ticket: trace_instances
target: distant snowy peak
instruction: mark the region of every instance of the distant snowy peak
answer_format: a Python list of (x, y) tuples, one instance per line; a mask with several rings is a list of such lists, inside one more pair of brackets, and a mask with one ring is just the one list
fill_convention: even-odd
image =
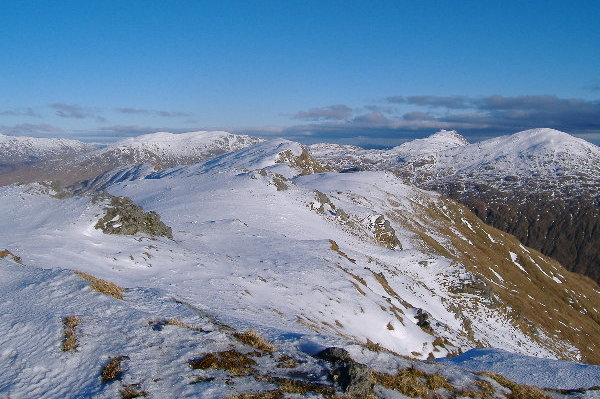
[[(108, 171), (143, 164), (151, 165), (156, 169), (161, 169), (205, 162), (220, 155), (260, 143), (263, 139), (245, 135), (238, 135), (222, 131), (200, 131), (178, 134), (162, 132), (128, 138), (99, 149), (81, 143), (68, 140), (50, 140), (34, 141), (39, 148), (60, 148), (69, 145), (77, 150), (62, 152), (55, 150), (45, 157), (37, 156), (31, 145), (19, 147), (22, 155), (19, 161), (10, 161), (17, 165), (0, 177), (0, 185), (18, 182), (29, 182), (41, 180), (54, 180), (66, 185), (94, 178)], [(12, 154), (15, 150), (0, 152), (3, 162), (8, 163), (5, 159), (12, 159), (5, 153)], [(9, 149), (10, 146), (4, 138), (0, 142), (0, 151), (3, 144)], [(19, 138), (23, 142), (28, 143), (39, 139)]]
[(573, 157), (587, 156), (594, 153), (599, 153), (600, 148), (586, 141), (557, 130), (544, 128), (545, 129), (531, 129), (516, 133), (512, 135), (502, 136), (483, 141), (476, 144), (477, 148), (486, 152), (481, 155), (518, 155), (522, 154), (535, 155), (542, 155), (546, 153), (557, 153), (561, 152), (568, 153)]
[(171, 167), (181, 163), (185, 164), (195, 162), (201, 162), (221, 154), (241, 149), (263, 141), (259, 138), (245, 135), (237, 135), (222, 131), (200, 131), (178, 134), (163, 132), (148, 134), (122, 140), (99, 151), (99, 155), (111, 155), (119, 159), (121, 163), (135, 164), (142, 163), (150, 163), (160, 168), (165, 167)]
[(262, 141), (262, 139), (246, 135), (238, 135), (223, 131), (195, 131), (197, 132), (179, 133), (159, 132), (150, 134), (142, 135), (122, 140), (110, 146), (110, 148), (143, 148), (162, 149), (163, 151), (178, 152), (182, 153), (196, 150), (202, 148), (218, 147), (225, 150), (233, 151), (258, 142)]
[(39, 138), (20, 136), (11, 136), (0, 134), (0, 156), (5, 163), (15, 163), (31, 161), (67, 154), (71, 154), (96, 149), (93, 145), (87, 144), (79, 141), (60, 138)]
[(156, 173), (155, 177), (203, 173), (213, 170), (221, 171), (228, 170), (236, 173), (241, 171), (268, 170), (288, 178), (303, 175), (328, 171), (308, 153), (306, 147), (296, 142), (283, 139), (273, 139), (266, 141), (262, 141), (254, 145), (218, 156), (202, 164), (193, 165), (175, 170), (166, 170)]
[(312, 153), (318, 161), (335, 170), (389, 170), (400, 174), (415, 184), (429, 188), (441, 184), (461, 181), (469, 185), (482, 183), (489, 186), (511, 191), (526, 186), (529, 191), (545, 191), (549, 189), (563, 191), (568, 187), (570, 192), (584, 179), (587, 184), (600, 184), (600, 147), (586, 141), (557, 130), (545, 128), (537, 128), (469, 144), (465, 138), (454, 131), (443, 130), (425, 138), (411, 141), (389, 150), (369, 150), (348, 146), (314, 145), (310, 147)]
[(454, 148), (437, 153), (434, 162), (428, 167), (440, 170), (469, 173), (478, 170), (483, 174), (502, 176), (506, 175), (525, 176), (536, 173), (540, 176), (553, 176), (560, 174), (582, 173), (593, 177), (599, 171), (600, 163), (600, 148), (584, 140), (576, 138), (566, 133), (551, 129), (531, 129), (511, 135), (498, 137), (472, 144)]
[(424, 139), (418, 139), (404, 143), (403, 144), (392, 149), (391, 151), (401, 154), (412, 155), (416, 155), (434, 153), (458, 147), (469, 145), (469, 143), (467, 139), (456, 131), (442, 130)]

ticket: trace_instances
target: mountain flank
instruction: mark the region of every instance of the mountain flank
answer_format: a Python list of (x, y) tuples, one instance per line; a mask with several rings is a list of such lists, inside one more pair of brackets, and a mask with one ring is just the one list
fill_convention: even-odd
[[(600, 364), (600, 287), (589, 278), (566, 270), (560, 264), (479, 219), (468, 208), (443, 195), (407, 184), (396, 173), (385, 171), (330, 172), (299, 143), (278, 139), (259, 142), (197, 163), (156, 170), (153, 165), (124, 165), (69, 187), (48, 183), (11, 184), (0, 188), (0, 299), (1, 321), (0, 355), (8, 367), (0, 376), (0, 394), (15, 397), (84, 397), (327, 398), (438, 398), (593, 397), (600, 370), (589, 364)], [(550, 386), (532, 356), (578, 362), (586, 378), (565, 377)], [(504, 368), (475, 372), (434, 360), (459, 355), (482, 364), (501, 351), (512, 352), (501, 359)], [(561, 370), (570, 373), (578, 368), (572, 363), (560, 363)], [(444, 151), (465, 146), (457, 137)], [(501, 375), (509, 369), (522, 371), (511, 374), (518, 384)], [(518, 368), (525, 358), (528, 369)]]
[[(202, 162), (228, 152), (234, 151), (262, 141), (262, 139), (245, 135), (237, 135), (220, 131), (201, 131), (195, 132), (176, 134), (162, 132), (144, 135), (125, 139), (102, 148), (98, 148), (76, 141), (60, 139), (41, 139), (31, 138), (23, 139), (4, 136), (5, 145), (0, 147), (1, 155), (10, 160), (16, 160), (0, 170), (0, 184), (21, 183), (50, 180), (66, 185), (90, 179), (110, 170), (127, 165), (147, 164), (157, 169)], [(15, 146), (14, 142), (27, 144)]]
[(325, 165), (336, 170), (391, 170), (405, 181), (425, 189), (437, 191), (464, 204), (488, 224), (515, 235), (522, 243), (556, 259), (568, 269), (588, 276), (600, 282), (600, 222), (600, 147), (552, 129), (534, 129), (470, 144), (455, 131), (441, 131), (427, 138), (411, 141), (389, 150), (365, 150), (355, 147), (311, 145), (311, 153)]

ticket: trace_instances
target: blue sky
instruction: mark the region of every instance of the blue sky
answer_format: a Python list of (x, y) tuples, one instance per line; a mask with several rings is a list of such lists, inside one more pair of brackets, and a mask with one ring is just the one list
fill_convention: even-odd
[(459, 2), (421, 1), (151, 1), (15, 1), (0, 1), (0, 88), (0, 134), (71, 137), (91, 141), (105, 141), (162, 130), (175, 132), (215, 128), (266, 136), (281, 136), (305, 142), (328, 141), (373, 146), (393, 146), (410, 138), (426, 136), (442, 128), (455, 129), (472, 140), (538, 127), (553, 127), (600, 144), (600, 1), (463, 1)]

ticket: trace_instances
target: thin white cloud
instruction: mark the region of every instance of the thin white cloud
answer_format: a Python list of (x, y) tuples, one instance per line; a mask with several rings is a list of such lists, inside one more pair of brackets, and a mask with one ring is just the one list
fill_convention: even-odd
[(145, 115), (165, 117), (171, 118), (178, 117), (189, 117), (194, 115), (192, 113), (177, 111), (170, 111), (150, 109), (143, 109), (127, 107), (123, 107), (119, 108), (114, 109), (120, 113), (126, 114), (137, 115)]
[(30, 108), (22, 108), (3, 110), (0, 111), (0, 116), (19, 117), (40, 117), (40, 114), (34, 108), (28, 107)]
[(301, 111), (297, 113), (293, 116), (293, 119), (303, 120), (310, 121), (329, 121), (336, 120), (338, 121), (345, 120), (352, 115), (352, 109), (346, 105), (340, 104), (317, 108), (313, 108), (307, 111)]
[(54, 103), (49, 105), (49, 107), (55, 110), (55, 114), (60, 117), (65, 118), (83, 119), (90, 118), (96, 119), (97, 121), (102, 122), (107, 121), (104, 117), (100, 115), (96, 109), (82, 106), (74, 104), (58, 103)]

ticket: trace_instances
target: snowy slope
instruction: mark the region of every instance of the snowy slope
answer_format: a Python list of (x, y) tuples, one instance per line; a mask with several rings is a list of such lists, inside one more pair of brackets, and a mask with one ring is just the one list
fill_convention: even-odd
[(542, 128), (528, 130), (513, 134), (494, 138), (471, 144), (454, 131), (440, 131), (427, 138), (410, 141), (387, 151), (377, 151), (338, 146), (338, 151), (324, 151), (329, 146), (318, 144), (311, 146), (311, 153), (320, 161), (336, 170), (351, 168), (374, 170), (390, 170), (403, 175), (412, 182), (427, 186), (443, 183), (464, 182), (468, 184), (484, 184), (500, 189), (514, 189), (518, 187), (543, 190), (555, 189), (557, 192), (581, 182), (582, 177), (587, 184), (600, 184), (600, 148), (586, 141), (553, 129)]
[[(318, 167), (307, 159), (302, 145), (284, 140), (272, 140), (199, 164), (158, 171), (137, 167), (108, 174), (86, 189), (105, 188), (113, 195), (129, 197), (146, 211), (155, 211), (172, 230), (173, 239), (140, 233), (130, 236), (108, 235), (94, 227), (109, 204), (107, 197), (94, 194), (71, 196), (43, 184), (0, 187), (0, 243), (0, 247), (19, 257), (24, 266), (3, 264), (3, 311), (10, 315), (1, 327), (10, 332), (0, 344), (0, 353), (12, 362), (14, 374), (0, 380), (0, 391), (19, 398), (46, 392), (48, 397), (58, 397), (76, 382), (53, 370), (52, 365), (69, 358), (71, 370), (83, 367), (90, 383), (76, 388), (85, 395), (114, 395), (122, 386), (100, 384), (97, 375), (109, 356), (127, 355), (130, 363), (124, 383), (140, 383), (155, 397), (223, 397), (226, 392), (258, 389), (255, 379), (233, 378), (235, 387), (228, 387), (222, 374), (214, 383), (188, 384), (194, 377), (186, 363), (192, 353), (225, 350), (232, 342), (222, 326), (226, 325), (240, 332), (254, 327), (269, 340), (306, 361), (299, 371), (324, 378), (323, 365), (305, 354), (332, 345), (347, 347), (358, 361), (375, 365), (386, 356), (388, 364), (406, 361), (360, 348), (377, 346), (416, 358), (440, 357), (479, 345), (493, 346), (523, 354), (577, 360), (598, 353), (593, 318), (598, 316), (598, 287), (571, 274), (502, 233), (488, 227), (451, 201), (402, 183), (394, 175), (382, 172), (306, 174)], [(129, 289), (124, 302), (96, 295), (66, 269), (82, 271)], [(82, 347), (71, 357), (60, 353), (61, 318), (71, 314), (82, 317)], [(183, 318), (188, 324), (216, 331), (213, 335), (194, 334), (190, 329), (164, 326), (165, 336), (158, 334), (147, 322), (172, 317)], [(45, 327), (34, 335), (47, 349), (24, 343), (19, 337), (34, 329), (37, 315), (46, 312)], [(114, 321), (104, 339), (97, 338), (95, 323), (109, 323)], [(264, 355), (258, 363), (266, 370), (278, 369)], [(19, 302), (32, 303), (31, 310), (19, 313), (14, 306)], [(52, 377), (57, 384), (56, 392), (40, 387)], [(30, 362), (38, 355), (48, 364), (33, 369)], [(33, 293), (48, 293), (49, 298), (31, 299)], [(535, 303), (544, 304), (542, 309), (527, 309)], [(114, 223), (127, 223), (126, 218), (115, 218)], [(161, 370), (161, 362), (176, 366)]]
[(592, 366), (557, 360), (543, 359), (520, 355), (497, 349), (473, 349), (454, 358), (437, 359), (436, 361), (446, 364), (451, 364), (475, 371), (489, 371), (498, 373), (518, 383), (527, 384), (556, 389), (577, 389), (583, 387), (595, 387), (600, 383), (600, 366)]
[(572, 183), (569, 179), (578, 179), (584, 176), (588, 179), (598, 182), (600, 174), (600, 148), (586, 141), (552, 129), (533, 129), (507, 136), (503, 136), (464, 146), (438, 152), (427, 158), (412, 154), (402, 159), (402, 168), (410, 167), (417, 169), (418, 178), (440, 179), (450, 176), (455, 180), (468, 178), (472, 182), (484, 182), (491, 185), (501, 187), (501, 182), (507, 177), (520, 180), (530, 180), (533, 175), (538, 182), (554, 183), (555, 178), (564, 180), (563, 184)]
[[(92, 178), (102, 173), (120, 166), (129, 165), (148, 164), (158, 168), (162, 168), (202, 162), (222, 154), (240, 149), (260, 142), (262, 139), (245, 135), (235, 135), (227, 132), (217, 131), (200, 131), (177, 134), (163, 132), (150, 134), (125, 139), (102, 148), (93, 150), (87, 145), (82, 151), (66, 154), (54, 152), (45, 159), (30, 165), (24, 165), (13, 171), (7, 171), (0, 176), (0, 184), (8, 184), (14, 182), (29, 182), (43, 180), (53, 180), (65, 185)], [(21, 152), (26, 156), (30, 156), (26, 146)], [(18, 138), (26, 143), (31, 138)]]
[(600, 236), (594, 233), (600, 226), (600, 212), (598, 206), (600, 199), (600, 147), (562, 132), (551, 129), (532, 129), (518, 133), (469, 144), (454, 132), (442, 131), (425, 139), (412, 141), (390, 150), (379, 152), (354, 148), (337, 147), (333, 150), (327, 145), (311, 145), (312, 154), (320, 161), (334, 170), (379, 170), (392, 171), (406, 181), (425, 189), (434, 190), (461, 202), (489, 224), (515, 235), (526, 245), (532, 247), (557, 260), (569, 270), (579, 272), (600, 282)]
[(80, 153), (84, 151), (89, 151), (95, 148), (94, 146), (74, 140), (49, 138), (39, 138), (16, 136), (9, 136), (0, 134), (0, 152), (2, 161), (1, 164), (15, 164), (40, 160), (67, 154)]
[(91, 156), (112, 158), (117, 162), (112, 165), (149, 163), (161, 168), (190, 163), (201, 162), (221, 154), (237, 150), (258, 143), (261, 139), (245, 135), (236, 135), (221, 131), (200, 131), (176, 134), (164, 132), (149, 134), (125, 139), (110, 145)]

